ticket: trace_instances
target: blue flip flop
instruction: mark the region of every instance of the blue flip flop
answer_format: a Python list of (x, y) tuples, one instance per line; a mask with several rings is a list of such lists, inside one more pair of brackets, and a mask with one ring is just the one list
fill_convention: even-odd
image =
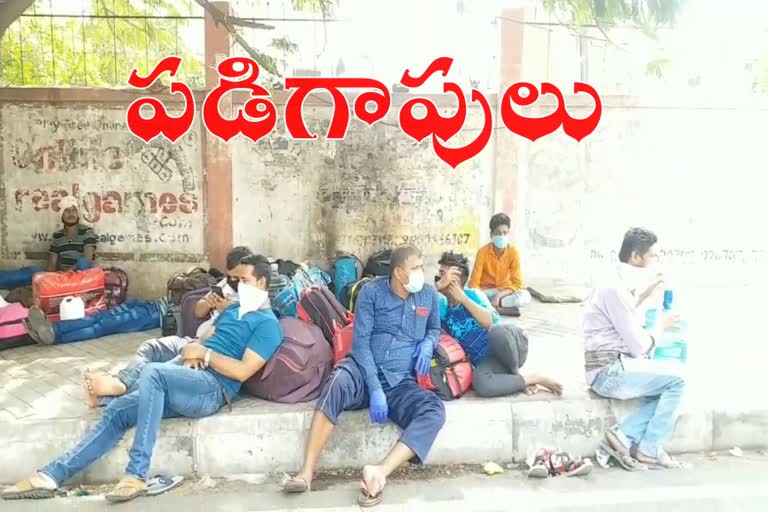
[(179, 486), (184, 480), (183, 476), (168, 477), (163, 475), (158, 475), (149, 480), (147, 483), (144, 494), (146, 496), (156, 496), (169, 491)]

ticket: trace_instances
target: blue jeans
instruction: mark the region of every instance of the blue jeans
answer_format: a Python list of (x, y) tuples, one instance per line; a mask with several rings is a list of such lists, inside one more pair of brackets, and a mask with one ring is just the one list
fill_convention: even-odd
[(128, 301), (124, 303), (106, 311), (100, 311), (81, 319), (60, 321), (53, 324), (55, 344), (62, 344), (97, 338), (113, 334), (143, 331), (160, 327), (160, 312), (156, 304), (140, 301)]
[(0, 289), (10, 290), (21, 287), (31, 285), (34, 274), (43, 271), (43, 269), (38, 267), (24, 267), (17, 270), (8, 270), (0, 271)]
[[(148, 339), (138, 347), (136, 353), (126, 366), (116, 374), (116, 378), (120, 380), (126, 387), (126, 394), (135, 390), (135, 387), (144, 366), (150, 363), (163, 363), (173, 361), (176, 357), (180, 355), (181, 351), (186, 345), (192, 341), (192, 338), (176, 336), (165, 337)], [(98, 402), (100, 406), (106, 406), (116, 397), (108, 396), (103, 396), (98, 398)]]
[(179, 364), (161, 363), (152, 363), (144, 366), (136, 390), (113, 400), (105, 410), (101, 419), (89, 430), (81, 441), (71, 450), (45, 467), (40, 471), (52, 479), (60, 486), (101, 457), (116, 445), (129, 428), (136, 426), (133, 444), (129, 454), (129, 460), (125, 474), (145, 481), (149, 468), (152, 454), (162, 418), (179, 417), (201, 418), (216, 413), (225, 403), (221, 386), (212, 373), (205, 370), (192, 370)]
[(625, 446), (629, 448), (636, 443), (639, 453), (652, 457), (657, 457), (664, 444), (671, 436), (675, 428), (685, 384), (681, 365), (672, 361), (659, 361), (643, 359), (625, 359), (617, 360), (612, 366), (601, 371), (596, 377), (591, 388), (601, 396), (623, 400), (637, 398), (643, 398), (643, 403), (640, 408), (626, 418), (614, 431)]

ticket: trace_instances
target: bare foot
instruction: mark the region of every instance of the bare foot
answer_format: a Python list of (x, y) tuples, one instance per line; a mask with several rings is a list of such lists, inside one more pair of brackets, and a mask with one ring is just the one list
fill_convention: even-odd
[(545, 388), (552, 393), (557, 396), (561, 396), (563, 391), (563, 386), (558, 382), (551, 378), (544, 376), (537, 376), (537, 384)]
[(531, 396), (537, 393), (538, 391), (538, 387), (537, 383), (532, 385), (526, 386), (525, 390), (524, 388), (524, 393), (529, 396)]
[(120, 380), (113, 376), (104, 374), (100, 375), (95, 375), (88, 370), (84, 373), (83, 380), (87, 396), (87, 400), (89, 407), (94, 408), (98, 406), (97, 398), (103, 396), (122, 396), (126, 391), (126, 386)]
[(370, 465), (363, 466), (363, 481), (361, 484), (363, 491), (370, 497), (378, 497), (383, 490), (386, 484), (386, 478), (384, 474), (378, 466)]

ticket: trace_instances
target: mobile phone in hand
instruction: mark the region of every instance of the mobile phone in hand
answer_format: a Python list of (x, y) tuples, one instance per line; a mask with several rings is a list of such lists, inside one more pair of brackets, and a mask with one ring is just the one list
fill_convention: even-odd
[(223, 299), (224, 298), (224, 294), (222, 288), (219, 286), (212, 286), (211, 289), (212, 293), (219, 296), (219, 297)]

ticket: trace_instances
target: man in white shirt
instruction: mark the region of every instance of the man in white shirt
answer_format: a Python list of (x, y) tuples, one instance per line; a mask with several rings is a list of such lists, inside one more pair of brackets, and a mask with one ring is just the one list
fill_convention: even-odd
[[(216, 318), (226, 307), (235, 302), (239, 302), (239, 298), (237, 289), (238, 285), (238, 281), (228, 276), (216, 285), (223, 291), (223, 298), (212, 291), (199, 300), (195, 307), (194, 313), (198, 319), (209, 318), (199, 326), (196, 333), (197, 338), (208, 331)], [(243, 257), (250, 255), (253, 252), (247, 247), (243, 246), (239, 246), (234, 248), (228, 253), (226, 262), (227, 272), (229, 272), (237, 266)]]

